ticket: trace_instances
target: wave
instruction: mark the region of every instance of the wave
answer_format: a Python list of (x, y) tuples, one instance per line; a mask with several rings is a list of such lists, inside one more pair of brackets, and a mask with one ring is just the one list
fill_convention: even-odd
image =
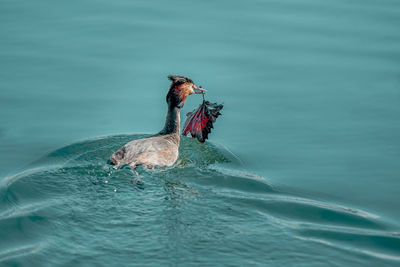
[[(244, 221), (248, 223), (251, 218), (264, 219), (265, 232), (278, 231), (300, 240), (322, 244), (357, 255), (361, 254), (381, 260), (400, 261), (399, 251), (400, 241), (398, 233), (377, 214), (342, 204), (303, 197), (299, 191), (297, 196), (269, 183), (264, 177), (248, 171), (238, 157), (222, 146), (209, 142), (202, 144), (193, 139), (182, 137), (179, 160), (173, 168), (138, 168), (137, 173), (128, 167), (114, 170), (105, 162), (113, 152), (128, 141), (147, 135), (116, 135), (87, 140), (63, 147), (39, 159), (23, 172), (4, 178), (0, 181), (0, 236), (10, 241), (8, 246), (0, 247), (0, 262), (24, 255), (38, 253), (43, 250), (73, 254), (73, 242), (88, 242), (87, 255), (97, 255), (98, 249), (96, 242), (98, 232), (105, 236), (103, 242), (111, 238), (114, 242), (128, 246), (125, 239), (127, 229), (136, 228), (140, 231), (162, 234), (161, 226), (182, 238), (181, 234), (194, 235), (193, 231), (187, 232), (191, 225), (199, 225), (199, 233), (210, 238), (228, 234), (226, 229), (215, 226), (218, 231), (209, 233), (204, 226), (221, 220), (232, 225), (233, 231), (237, 231), (235, 221)], [(49, 248), (41, 244), (51, 237), (55, 237), (57, 242), (66, 243), (63, 247)], [(35, 243), (27, 245), (27, 238)]]

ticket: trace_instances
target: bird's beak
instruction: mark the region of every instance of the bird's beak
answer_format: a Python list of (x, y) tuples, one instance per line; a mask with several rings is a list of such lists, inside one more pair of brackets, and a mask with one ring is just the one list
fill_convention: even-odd
[(193, 87), (194, 93), (199, 94), (206, 94), (204, 93), (208, 91), (202, 88), (200, 87), (202, 86), (198, 87), (194, 85)]

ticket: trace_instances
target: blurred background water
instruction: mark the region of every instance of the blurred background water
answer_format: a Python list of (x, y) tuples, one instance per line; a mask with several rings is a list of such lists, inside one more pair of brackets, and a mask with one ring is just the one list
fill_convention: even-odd
[[(400, 261), (400, 215), (398, 207), (400, 191), (400, 89), (400, 2), (392, 0), (319, 1), (315, 0), (185, 1), (181, 0), (161, 1), (44, 1), (1, 0), (0, 6), (0, 265), (144, 265), (208, 265), (221, 264), (242, 266), (251, 264), (292, 265), (397, 265)], [(111, 171), (105, 163), (109, 155), (125, 142), (162, 129), (166, 111), (165, 96), (169, 87), (168, 74), (186, 75), (208, 90), (207, 100), (225, 104), (223, 114), (218, 120), (208, 142), (201, 144), (189, 138), (182, 139), (180, 159), (175, 168), (162, 170), (139, 170), (141, 183), (131, 182), (136, 178), (129, 168)], [(192, 96), (186, 102), (183, 115), (201, 103), (201, 98)]]

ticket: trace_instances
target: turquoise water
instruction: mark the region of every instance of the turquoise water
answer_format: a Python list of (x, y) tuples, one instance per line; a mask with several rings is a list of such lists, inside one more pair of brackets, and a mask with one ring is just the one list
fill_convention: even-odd
[[(0, 7), (0, 265), (25, 266), (81, 265), (85, 266), (134, 265), (275, 265), (392, 266), (400, 264), (400, 215), (398, 206), (400, 193), (400, 30), (400, 2), (387, 0), (321, 1), (314, 0), (246, 1), (20, 1), (2, 0)], [(174, 168), (149, 170), (140, 168), (138, 178), (128, 167), (113, 171), (105, 164), (109, 155), (126, 142), (159, 131), (163, 125), (166, 111), (165, 96), (169, 87), (168, 74), (186, 75), (208, 90), (207, 99), (226, 105), (205, 145), (189, 138), (182, 138), (180, 158)], [(186, 102), (183, 114), (190, 111), (201, 102), (201, 97), (191, 96)]]

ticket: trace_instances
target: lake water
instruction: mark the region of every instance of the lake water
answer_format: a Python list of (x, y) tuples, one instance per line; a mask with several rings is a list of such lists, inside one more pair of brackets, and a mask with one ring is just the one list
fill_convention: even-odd
[[(161, 1), (43, 1), (2, 0), (0, 7), (0, 266), (61, 266), (192, 265), (275, 265), (392, 266), (400, 264), (400, 9), (400, 2), (396, 0), (317, 1), (313, 0), (185, 1), (181, 0)], [(128, 167), (113, 171), (105, 162), (115, 150), (128, 141), (159, 131), (163, 125), (166, 111), (165, 96), (169, 87), (168, 74), (186, 75), (208, 90), (206, 99), (226, 105), (207, 142), (202, 144), (191, 138), (182, 138), (180, 158), (174, 168), (149, 170), (140, 168), (138, 178)], [(182, 115), (190, 111), (202, 101), (200, 96), (192, 96), (187, 99)]]

